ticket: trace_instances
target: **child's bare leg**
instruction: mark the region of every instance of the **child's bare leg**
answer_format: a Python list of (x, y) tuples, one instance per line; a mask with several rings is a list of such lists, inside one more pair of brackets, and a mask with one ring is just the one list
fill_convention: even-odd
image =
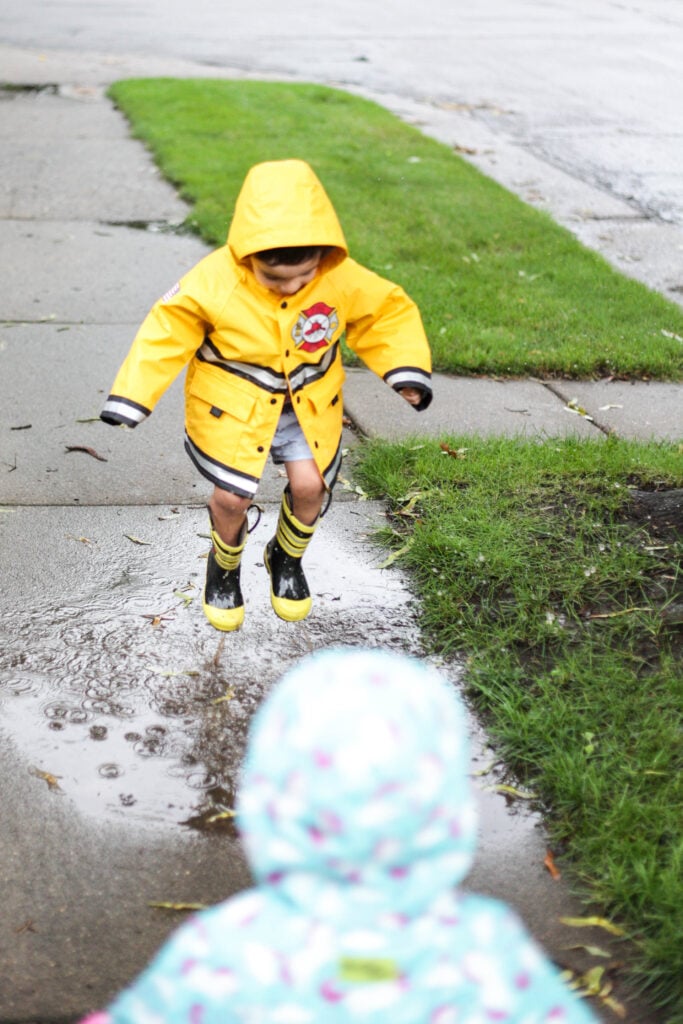
[(315, 461), (311, 459), (306, 459), (286, 463), (286, 467), (289, 483), (292, 502), (292, 510), (301, 523), (311, 525), (316, 521), (320, 513), (325, 492), (325, 486)]
[(225, 544), (233, 546), (239, 542), (244, 524), (247, 510), (251, 504), (250, 500), (219, 488), (215, 488), (208, 505), (213, 527)]
[(271, 580), (271, 603), (277, 615), (287, 621), (298, 621), (305, 618), (311, 610), (312, 601), (306, 579), (301, 566), (301, 561), (316, 528), (325, 492), (325, 486), (315, 463), (311, 458), (285, 463), (289, 482), (289, 492), (283, 494), (276, 534), (267, 544), (264, 553), (264, 561)]

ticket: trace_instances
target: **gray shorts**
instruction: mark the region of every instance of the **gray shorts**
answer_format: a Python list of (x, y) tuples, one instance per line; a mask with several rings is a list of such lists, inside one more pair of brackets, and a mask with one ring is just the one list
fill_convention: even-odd
[(270, 453), (272, 460), (276, 465), (301, 460), (313, 459), (313, 455), (302, 431), (295, 413), (291, 407), (284, 410), (281, 414), (273, 440)]

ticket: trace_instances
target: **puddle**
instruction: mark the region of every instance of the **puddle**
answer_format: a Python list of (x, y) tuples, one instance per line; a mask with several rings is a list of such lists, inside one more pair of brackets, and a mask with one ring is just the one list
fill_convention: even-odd
[[(244, 629), (224, 636), (211, 629), (200, 610), (207, 545), (205, 511), (185, 508), (173, 522), (164, 523), (163, 543), (134, 544), (130, 539), (159, 535), (158, 509), (127, 510), (138, 522), (133, 530), (115, 509), (51, 510), (64, 524), (50, 529), (62, 550), (59, 577), (41, 578), (39, 550), (21, 578), (22, 593), (12, 588), (11, 608), (0, 608), (0, 695), (3, 731), (21, 751), (31, 772), (55, 778), (61, 794), (83, 815), (103, 821), (157, 828), (235, 831), (229, 816), (251, 717), (266, 692), (290, 662), (311, 650), (337, 643), (408, 648), (418, 643), (412, 604), (398, 573), (377, 570), (382, 554), (373, 548), (357, 551), (342, 524), (349, 507), (331, 510), (306, 560), (315, 609), (305, 624), (280, 623), (270, 608), (267, 577), (261, 561), (263, 546), (274, 530), (275, 513), (269, 512), (251, 537), (242, 569), (247, 612)], [(43, 509), (17, 511), (3, 521), (4, 541), (23, 518), (41, 518)], [(41, 531), (28, 526), (27, 536)]]

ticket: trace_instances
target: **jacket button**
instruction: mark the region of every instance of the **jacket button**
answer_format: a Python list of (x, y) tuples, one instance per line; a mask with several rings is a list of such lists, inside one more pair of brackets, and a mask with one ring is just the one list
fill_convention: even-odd
[(287, 350), (285, 352), (285, 357), (288, 358), (290, 354), (290, 352), (291, 351)]
[(281, 308), (284, 309), (286, 309), (288, 305), (289, 304), (285, 301), (284, 300), (281, 304)]
[(317, 450), (319, 446), (317, 441), (314, 442), (314, 446)]
[(257, 450), (260, 454), (261, 453), (264, 451), (264, 447), (262, 446), (258, 446)]
[(297, 404), (299, 404), (301, 400), (300, 396), (297, 396), (297, 400), (296, 398)]
[(277, 400), (274, 396), (270, 400), (270, 404), (276, 404)]

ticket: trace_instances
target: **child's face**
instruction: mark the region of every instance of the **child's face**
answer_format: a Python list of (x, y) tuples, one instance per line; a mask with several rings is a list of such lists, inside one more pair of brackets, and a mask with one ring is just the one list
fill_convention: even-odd
[(250, 257), (251, 267), (257, 282), (278, 295), (293, 295), (315, 278), (321, 259), (321, 255), (317, 254), (309, 260), (297, 265), (280, 264), (270, 265), (265, 263), (254, 256)]

